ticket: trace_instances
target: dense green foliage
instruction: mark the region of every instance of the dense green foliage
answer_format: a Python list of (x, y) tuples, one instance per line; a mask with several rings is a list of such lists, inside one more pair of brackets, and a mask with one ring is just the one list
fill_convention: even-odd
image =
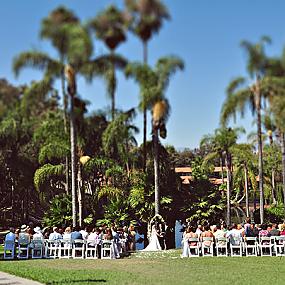
[[(125, 12), (114, 6), (108, 7), (92, 19), (86, 19), (88, 24), (84, 26), (74, 12), (64, 7), (58, 7), (43, 19), (39, 32), (42, 39), (50, 42), (57, 54), (54, 58), (40, 50), (25, 51), (14, 57), (13, 68), (16, 76), (27, 67), (42, 71), (42, 79), (23, 86), (13, 86), (4, 79), (0, 79), (0, 194), (3, 198), (0, 202), (0, 227), (25, 223), (32, 221), (36, 224), (53, 225), (67, 225), (71, 223), (72, 209), (76, 222), (95, 225), (116, 223), (122, 225), (134, 224), (144, 231), (155, 211), (155, 197), (159, 194), (159, 212), (170, 226), (174, 226), (176, 220), (198, 223), (215, 223), (221, 220), (241, 222), (244, 217), (253, 214), (259, 206), (257, 201), (265, 204), (265, 221), (284, 219), (285, 173), (284, 100), (285, 80), (284, 56), (271, 59), (265, 55), (264, 44), (269, 40), (263, 37), (257, 45), (246, 41), (241, 43), (247, 52), (249, 77), (255, 76), (255, 83), (249, 86), (244, 78), (237, 78), (230, 83), (226, 91), (227, 95), (221, 114), (221, 127), (201, 140), (200, 147), (194, 150), (185, 149), (179, 153), (173, 146), (163, 146), (163, 140), (167, 135), (167, 120), (170, 108), (166, 95), (166, 90), (175, 72), (184, 68), (183, 60), (176, 56), (161, 56), (153, 67), (147, 64), (147, 42), (159, 31), (164, 21), (170, 18), (169, 12), (160, 0), (128, 0)], [(80, 75), (89, 81), (98, 76), (106, 81), (108, 95), (111, 99), (111, 111), (88, 113), (88, 102), (79, 96), (82, 90), (77, 90), (77, 80)], [(139, 106), (121, 111), (115, 108), (115, 91), (118, 84), (116, 74), (118, 68), (139, 85)], [(257, 142), (238, 144), (237, 140), (242, 128), (234, 129), (225, 125), (240, 112), (242, 116), (248, 105), (257, 117)], [(144, 45), (144, 62), (130, 62), (121, 55), (115, 54), (115, 49), (126, 42), (128, 30), (138, 36)], [(135, 139), (140, 130), (133, 122), (138, 110), (144, 113), (144, 139), (146, 135), (146, 120), (148, 111), (152, 116), (152, 141), (149, 135), (140, 147)], [(98, 57), (94, 50), (94, 43), (90, 31), (105, 43), (108, 50)], [(192, 168), (185, 183), (174, 168), (183, 166)], [(67, 65), (72, 72), (64, 76), (64, 69)], [(214, 172), (214, 167), (220, 167), (218, 171)]]

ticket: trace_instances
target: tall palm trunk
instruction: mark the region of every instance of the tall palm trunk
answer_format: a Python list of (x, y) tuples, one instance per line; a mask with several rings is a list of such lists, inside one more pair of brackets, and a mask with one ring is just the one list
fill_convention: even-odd
[(256, 104), (257, 120), (257, 124), (258, 144), (258, 158), (259, 178), (259, 182), (260, 202), (260, 223), (262, 224), (264, 221), (264, 199), (263, 178), (263, 161), (262, 146), (262, 142), (261, 121), (261, 95), (259, 83), (259, 79), (257, 79), (256, 85), (255, 96)]
[(72, 204), (72, 217), (73, 227), (75, 227), (77, 223), (76, 206), (76, 143), (75, 128), (74, 107), (74, 94), (70, 94), (70, 133), (71, 153), (71, 184)]
[(231, 223), (231, 205), (230, 201), (231, 193), (231, 175), (230, 164), (229, 153), (226, 153), (226, 157), (225, 161), (226, 165), (227, 183), (227, 208), (226, 221), (227, 225), (230, 225)]
[[(63, 116), (64, 124), (64, 131), (66, 135), (68, 133), (67, 124), (67, 115), (68, 101), (68, 97), (65, 91), (65, 80), (64, 71), (64, 67), (62, 67), (61, 76), (61, 84), (63, 100), (63, 104), (64, 112)], [(68, 195), (69, 193), (69, 159), (67, 155), (65, 158), (65, 191)], [(64, 60), (62, 55), (61, 57), (61, 61), (62, 65), (64, 64)]]
[(224, 177), (223, 166), (224, 168), (223, 160), (223, 156), (221, 155), (220, 159), (221, 173), (222, 185), (224, 182)]
[(285, 213), (285, 137), (284, 132), (281, 132), (281, 143), (282, 159), (282, 174), (283, 190), (283, 199), (284, 211), (284, 215)]
[[(143, 167), (144, 173), (146, 170), (146, 146), (147, 128), (147, 109), (144, 101), (143, 113)], [(147, 48), (147, 42), (145, 41), (143, 41), (143, 60), (144, 64), (147, 64), (147, 55), (148, 57)], [(144, 100), (144, 98), (142, 99)]]
[(115, 69), (114, 58), (114, 52), (115, 51), (111, 50), (111, 76), (110, 80), (111, 82), (110, 86), (111, 104), (111, 109), (112, 121), (114, 121), (115, 115), (115, 99), (116, 81)]
[(160, 198), (159, 183), (159, 163), (158, 144), (158, 130), (155, 126), (153, 129), (153, 148), (154, 166), (154, 175), (155, 193), (155, 215), (159, 214), (160, 210), (160, 206), (159, 202)]
[(244, 173), (245, 187), (245, 191), (246, 207), (246, 216), (248, 217), (250, 216), (249, 205), (249, 200), (248, 185), (248, 171), (246, 165), (244, 165)]
[(78, 216), (79, 226), (82, 227), (83, 223), (83, 202), (82, 183), (81, 166), (82, 165), (78, 164), (77, 181), (78, 179)]
[[(271, 174), (271, 182), (272, 186), (271, 190), (272, 202), (275, 206), (277, 203), (276, 197), (275, 192), (276, 194), (275, 185), (275, 171), (276, 170), (272, 169)], [(273, 140), (272, 131), (268, 132), (269, 134), (269, 138), (270, 146), (273, 146)]]

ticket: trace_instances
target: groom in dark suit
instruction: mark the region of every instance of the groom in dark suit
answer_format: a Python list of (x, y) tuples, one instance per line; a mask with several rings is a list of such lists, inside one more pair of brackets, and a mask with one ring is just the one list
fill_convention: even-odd
[(165, 238), (166, 229), (165, 227), (165, 223), (161, 223), (159, 224), (158, 225), (158, 239), (162, 250), (166, 249)]

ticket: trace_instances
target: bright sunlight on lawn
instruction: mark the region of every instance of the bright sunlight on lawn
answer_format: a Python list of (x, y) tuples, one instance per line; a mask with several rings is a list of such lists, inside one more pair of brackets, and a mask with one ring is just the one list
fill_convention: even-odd
[(178, 284), (220, 284), (259, 284), (263, 283), (278, 284), (284, 284), (285, 276), (285, 257), (268, 257), (216, 258), (204, 258), (180, 259), (180, 251), (171, 250), (158, 253), (141, 253), (132, 255), (131, 257), (119, 260), (39, 260), (17, 261), (0, 261), (0, 270), (24, 277), (36, 280), (46, 284), (110, 284)]

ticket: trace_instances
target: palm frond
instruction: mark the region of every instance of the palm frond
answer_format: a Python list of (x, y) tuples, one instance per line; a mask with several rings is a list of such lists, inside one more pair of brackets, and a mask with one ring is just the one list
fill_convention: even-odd
[(42, 147), (41, 148), (39, 154), (39, 163), (42, 164), (49, 162), (50, 162), (53, 160), (57, 160), (64, 159), (70, 152), (68, 145), (66, 144), (61, 143), (57, 142), (53, 142), (45, 145)]
[(34, 184), (37, 190), (39, 190), (41, 186), (48, 182), (52, 179), (59, 179), (63, 178), (64, 172), (65, 172), (65, 168), (64, 164), (54, 165), (50, 164), (46, 164), (44, 165), (38, 169), (36, 171), (34, 175)]
[(26, 51), (28, 52), (23, 52), (13, 59), (13, 71), (17, 77), (22, 70), (23, 69), (29, 67), (36, 68), (42, 71), (46, 71), (45, 72), (46, 77), (59, 76), (62, 69), (62, 65), (57, 61), (51, 58), (45, 53), (38, 51)]

